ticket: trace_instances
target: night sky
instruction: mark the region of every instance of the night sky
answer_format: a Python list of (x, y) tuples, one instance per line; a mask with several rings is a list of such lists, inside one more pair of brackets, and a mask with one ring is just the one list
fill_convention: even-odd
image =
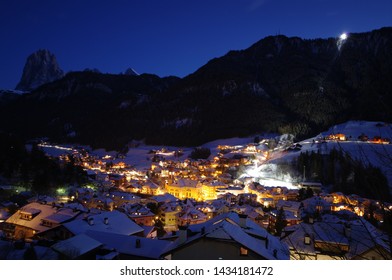
[(199, 0), (112, 0), (108, 1), (92, 0), (1, 0), (0, 8), (0, 89), (14, 88), (20, 79), (27, 56), (39, 49), (47, 49), (56, 55), (59, 65), (65, 72), (95, 68), (105, 73), (120, 73), (131, 67), (140, 73), (153, 73), (162, 77), (172, 75), (183, 77), (193, 72), (213, 58), (224, 55), (230, 50), (244, 49), (266, 36), (279, 34), (309, 38), (337, 37), (343, 32), (366, 32), (386, 26), (392, 26), (392, 0)]

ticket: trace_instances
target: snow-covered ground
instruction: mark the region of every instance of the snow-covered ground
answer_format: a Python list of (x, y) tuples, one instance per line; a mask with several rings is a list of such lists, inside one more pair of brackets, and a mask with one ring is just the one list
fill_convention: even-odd
[(327, 131), (321, 134), (326, 135), (340, 133), (344, 133), (347, 137), (352, 136), (353, 140), (357, 140), (357, 137), (363, 133), (364, 134), (371, 138), (375, 136), (379, 136), (383, 138), (392, 138), (392, 128), (391, 124), (383, 122), (356, 121), (350, 121), (345, 123), (339, 124), (332, 127)]
[[(371, 139), (376, 136), (392, 139), (392, 125), (382, 122), (354, 121), (350, 121), (345, 123), (336, 125), (312, 138), (299, 142), (302, 146), (300, 150), (295, 150), (288, 152), (283, 151), (279, 147), (270, 154), (270, 160), (259, 166), (250, 166), (246, 171), (244, 176), (255, 177), (260, 177), (261, 183), (270, 184), (277, 184), (281, 186), (290, 186), (292, 178), (288, 177), (284, 174), (278, 174), (276, 167), (281, 162), (289, 162), (299, 156), (301, 152), (312, 151), (328, 154), (332, 149), (341, 149), (345, 152), (349, 153), (352, 157), (362, 161), (366, 164), (370, 164), (381, 169), (387, 177), (392, 190), (392, 144), (376, 144), (368, 142), (359, 141), (358, 136), (362, 134), (366, 135)], [(193, 149), (192, 147), (183, 148), (166, 146), (151, 146), (141, 144), (134, 148), (130, 148), (125, 158), (112, 160), (115, 162), (122, 161), (138, 169), (148, 169), (151, 165), (151, 160), (154, 155), (150, 151), (166, 150), (159, 155), (168, 160), (173, 159), (182, 161), (188, 158)], [(235, 138), (215, 140), (200, 146), (211, 149), (212, 156), (218, 155), (218, 145), (237, 146), (245, 146), (250, 143), (253, 143), (254, 136), (245, 138)], [(44, 151), (50, 155), (55, 156), (73, 152), (72, 146), (68, 145), (61, 145), (55, 146), (49, 145), (43, 147)], [(348, 139), (347, 141), (320, 141), (323, 137), (338, 133), (345, 134)], [(91, 152), (91, 154), (96, 155), (102, 158), (107, 155), (114, 157), (118, 154), (114, 151), (110, 152), (100, 149)], [(173, 152), (180, 150), (184, 153), (180, 157), (176, 158)], [(267, 138), (273, 138), (277, 135), (263, 135)]]
[[(290, 161), (299, 156), (301, 152), (319, 152), (327, 154), (334, 149), (341, 150), (352, 157), (361, 161), (365, 164), (370, 164), (381, 169), (388, 179), (391, 190), (392, 191), (392, 144), (376, 144), (369, 142), (365, 142), (358, 140), (358, 136), (365, 134), (371, 139), (376, 136), (392, 139), (392, 125), (382, 122), (354, 121), (350, 121), (345, 123), (333, 126), (328, 130), (315, 137), (299, 142), (302, 146), (300, 151), (293, 151), (274, 156), (270, 163), (278, 163), (284, 161)], [(348, 139), (347, 141), (319, 141), (322, 137), (338, 133), (345, 134)]]

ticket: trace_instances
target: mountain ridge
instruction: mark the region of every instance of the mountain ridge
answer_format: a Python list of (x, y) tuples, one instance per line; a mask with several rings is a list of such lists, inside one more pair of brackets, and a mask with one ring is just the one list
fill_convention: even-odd
[[(197, 145), (215, 139), (249, 135), (260, 132), (292, 133), (301, 139), (332, 124), (354, 119), (361, 119), (391, 121), (390, 110), (392, 103), (392, 87), (388, 77), (392, 77), (392, 27), (360, 33), (349, 33), (346, 41), (339, 38), (317, 39), (302, 39), (298, 37), (269, 36), (260, 40), (244, 50), (230, 51), (222, 57), (212, 59), (193, 73), (183, 78), (171, 77), (161, 78), (155, 75), (145, 74), (138, 76), (120, 75), (80, 72), (69, 73), (59, 80), (43, 85), (4, 108), (3, 113), (11, 116), (14, 121), (8, 125), (0, 121), (0, 128), (22, 134), (27, 138), (41, 134), (65, 141), (77, 141), (107, 148), (122, 147), (133, 139), (143, 139), (148, 143), (175, 145)], [(17, 115), (21, 112), (30, 115), (31, 132), (21, 131), (25, 121)], [(66, 128), (71, 126), (76, 132), (76, 137), (68, 140)], [(105, 139), (100, 130), (110, 133), (115, 140)], [(106, 118), (101, 115), (105, 111)], [(63, 113), (68, 110), (73, 113)]]

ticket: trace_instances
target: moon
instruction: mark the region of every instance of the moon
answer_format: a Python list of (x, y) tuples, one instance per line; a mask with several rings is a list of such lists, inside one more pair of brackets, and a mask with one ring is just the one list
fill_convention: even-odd
[(347, 33), (343, 33), (340, 35), (340, 39), (342, 40), (346, 40), (348, 36)]

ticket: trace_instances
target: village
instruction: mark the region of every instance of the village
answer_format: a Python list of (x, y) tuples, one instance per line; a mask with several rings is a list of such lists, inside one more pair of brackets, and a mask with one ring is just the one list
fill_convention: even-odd
[[(269, 259), (273, 260), (286, 259), (391, 259), (391, 237), (381, 230), (386, 212), (392, 211), (392, 204), (361, 197), (355, 194), (328, 193), (319, 182), (298, 181), (287, 185), (277, 183), (273, 186), (264, 185), (242, 171), (267, 162), (276, 154), (302, 148), (300, 144), (294, 144), (286, 140), (273, 146), (266, 138), (256, 142), (238, 145), (217, 145), (206, 159), (194, 159), (179, 149), (162, 148), (148, 151), (144, 156), (145, 168), (136, 167), (126, 162), (123, 155), (95, 154), (82, 147), (72, 148), (43, 142), (38, 145), (42, 148), (56, 148), (60, 162), (74, 162), (88, 172), (89, 184), (58, 189), (55, 196), (32, 195), (27, 198), (27, 204), (20, 207), (6, 201), (0, 201), (0, 259), (21, 259), (25, 258), (48, 259)], [(324, 141), (347, 141), (347, 137), (343, 134), (325, 136)], [(389, 139), (371, 138), (378, 144), (389, 144)], [(2, 192), (13, 191), (11, 187), (1, 186)], [(358, 137), (358, 141), (369, 141), (363, 135)]]

